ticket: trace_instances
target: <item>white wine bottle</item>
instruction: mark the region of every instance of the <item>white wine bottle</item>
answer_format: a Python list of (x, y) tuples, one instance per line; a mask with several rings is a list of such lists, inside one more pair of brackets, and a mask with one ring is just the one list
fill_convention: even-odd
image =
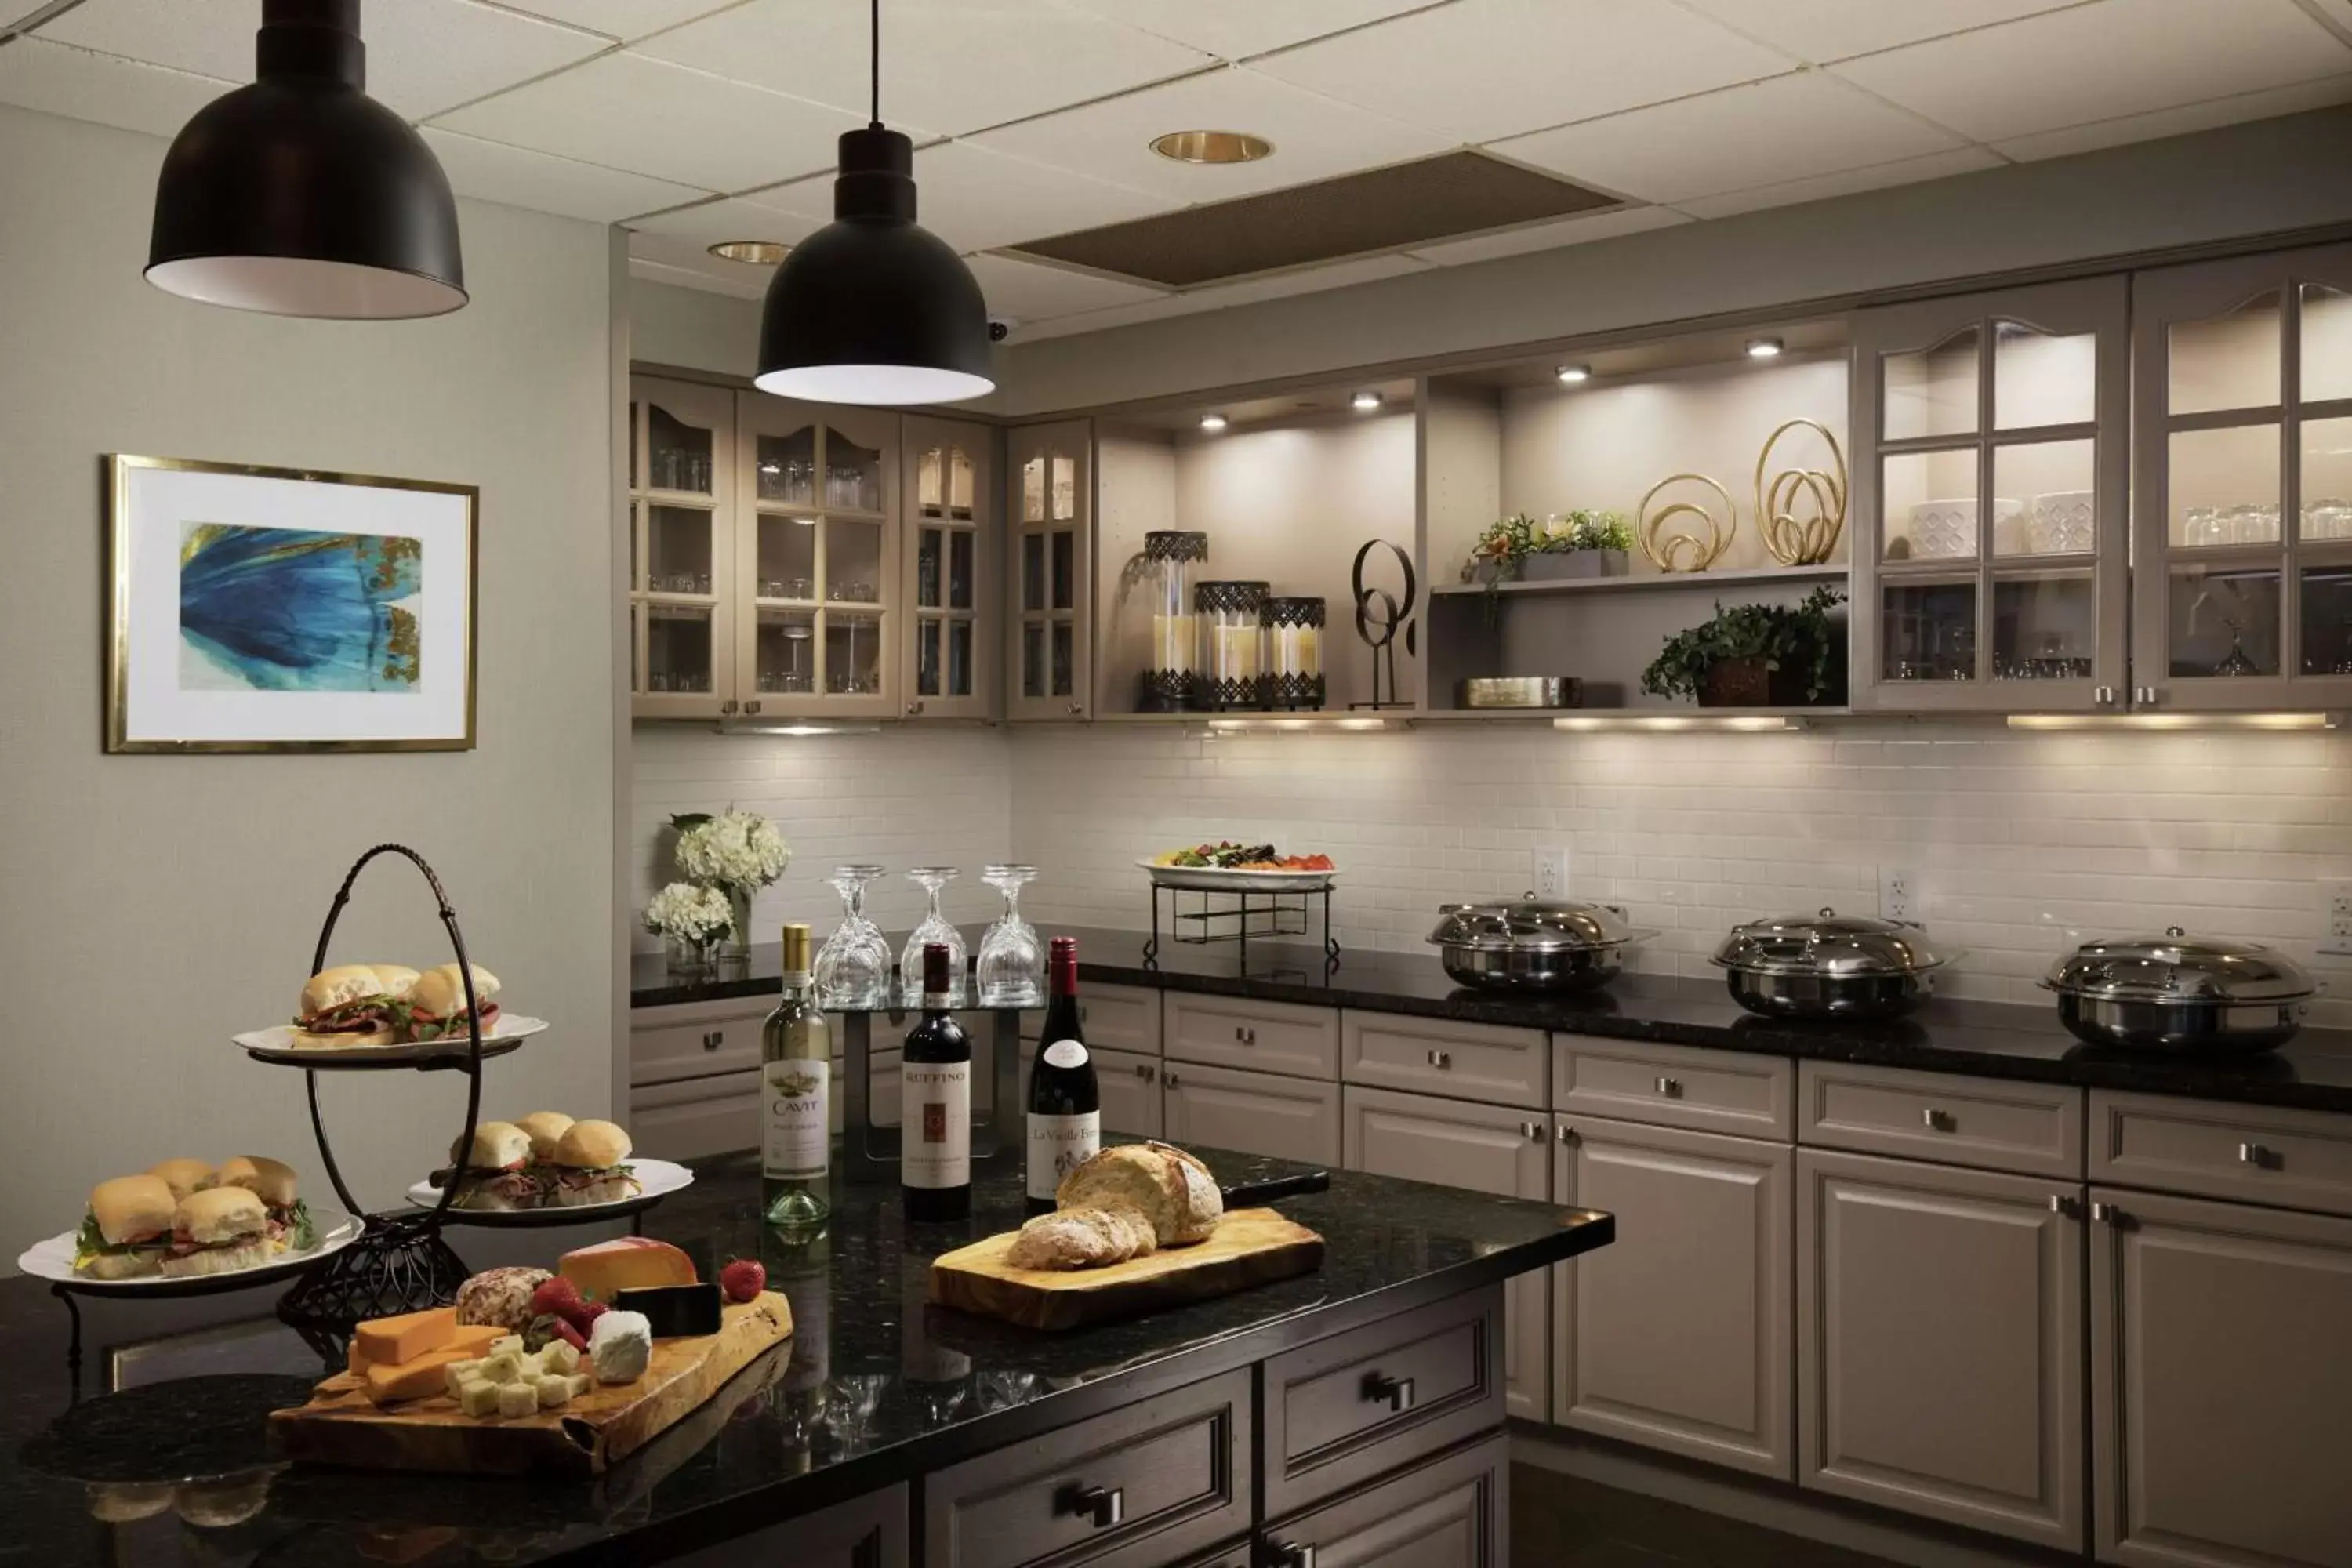
[(792, 1235), (821, 1230), (830, 1214), (829, 1044), (825, 1022), (809, 990), (809, 926), (793, 922), (782, 929), (782, 996), (762, 1026), (763, 1207), (767, 1222)]

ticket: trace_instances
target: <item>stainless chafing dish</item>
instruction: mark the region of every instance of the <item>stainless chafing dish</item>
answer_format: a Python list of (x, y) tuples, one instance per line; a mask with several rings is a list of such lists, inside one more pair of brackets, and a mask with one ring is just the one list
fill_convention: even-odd
[(1709, 962), (1725, 970), (1731, 995), (1748, 1010), (1770, 1017), (1864, 1020), (1897, 1016), (1914, 1009), (1931, 995), (1935, 973), (1960, 954), (1935, 949), (1924, 930), (1912, 924), (1861, 916), (1843, 916), (1825, 907), (1815, 915), (1769, 918), (1736, 925)]
[(1626, 951), (1657, 932), (1631, 925), (1625, 910), (1616, 906), (1576, 901), (1542, 902), (1530, 893), (1517, 901), (1441, 905), (1441, 920), (1426, 940), (1439, 947), (1445, 972), (1462, 984), (1486, 988), (1566, 993), (1590, 990), (1604, 984), (1620, 972)]
[(2053, 966), (2041, 984), (2056, 994), (2061, 1018), (2074, 1036), (2093, 1045), (2135, 1050), (2191, 1054), (2242, 1054), (2272, 1050), (2294, 1037), (2319, 985), (2289, 958), (2263, 944), (2192, 937), (2176, 925), (2160, 936), (2085, 942)]

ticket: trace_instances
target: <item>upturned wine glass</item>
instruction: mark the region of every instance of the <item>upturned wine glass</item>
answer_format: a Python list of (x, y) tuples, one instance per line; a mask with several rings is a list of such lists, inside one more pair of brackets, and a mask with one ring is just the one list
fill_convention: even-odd
[(844, 918), (822, 946), (814, 962), (813, 975), (820, 1008), (863, 1009), (879, 1007), (887, 1001), (891, 955), (885, 934), (863, 913), (865, 887), (884, 874), (884, 868), (873, 865), (846, 865), (835, 868), (826, 881), (843, 898)]
[(980, 1003), (985, 1006), (1034, 1006), (1042, 1005), (1045, 955), (1036, 931), (1021, 918), (1017, 905), (1019, 889), (1037, 877), (1036, 868), (1028, 865), (992, 864), (983, 868), (983, 880), (1003, 895), (1003, 912), (984, 934), (976, 962)]
[(909, 869), (905, 875), (925, 890), (929, 898), (928, 912), (902, 946), (898, 960), (901, 994), (908, 1001), (919, 1001), (923, 992), (923, 958), (925, 946), (936, 943), (948, 947), (952, 992), (961, 992), (968, 949), (958, 929), (944, 919), (940, 902), (943, 887), (961, 873), (954, 867), (919, 867)]

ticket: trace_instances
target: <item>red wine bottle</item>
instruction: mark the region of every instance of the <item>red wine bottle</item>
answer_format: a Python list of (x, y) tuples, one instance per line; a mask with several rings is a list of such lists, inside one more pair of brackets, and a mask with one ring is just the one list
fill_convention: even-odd
[(1031, 1212), (1052, 1210), (1060, 1180), (1099, 1150), (1099, 1090), (1095, 1066), (1085, 1042), (1076, 994), (1076, 944), (1074, 937), (1053, 937), (1050, 949), (1050, 1001), (1040, 1036), (1040, 1049), (1034, 1064), (1027, 1104), (1026, 1195)]
[(923, 948), (922, 1016), (904, 1038), (901, 1068), (901, 1179), (905, 1215), (913, 1221), (957, 1220), (969, 1216), (971, 1198), (971, 1081), (972, 1053), (970, 1039), (953, 1016), (954, 981), (947, 945), (934, 942)]

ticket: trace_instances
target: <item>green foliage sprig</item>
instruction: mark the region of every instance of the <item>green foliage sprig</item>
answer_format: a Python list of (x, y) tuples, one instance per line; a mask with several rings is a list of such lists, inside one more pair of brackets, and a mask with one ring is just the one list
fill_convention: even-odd
[(1621, 513), (1580, 510), (1540, 521), (1522, 512), (1491, 523), (1480, 535), (1461, 570), (1462, 582), (1484, 581), (1491, 584), (1507, 576), (1522, 560), (1531, 555), (1595, 550), (1631, 551), (1634, 542), (1633, 529)]
[(1725, 608), (1718, 601), (1711, 620), (1670, 637), (1643, 675), (1643, 689), (1655, 696), (1696, 698), (1710, 670), (1719, 662), (1761, 657), (1768, 670), (1803, 668), (1807, 700), (1818, 702), (1833, 686), (1838, 642), (1828, 612), (1846, 598), (1843, 591), (1825, 585), (1817, 587), (1794, 607), (1748, 604)]

